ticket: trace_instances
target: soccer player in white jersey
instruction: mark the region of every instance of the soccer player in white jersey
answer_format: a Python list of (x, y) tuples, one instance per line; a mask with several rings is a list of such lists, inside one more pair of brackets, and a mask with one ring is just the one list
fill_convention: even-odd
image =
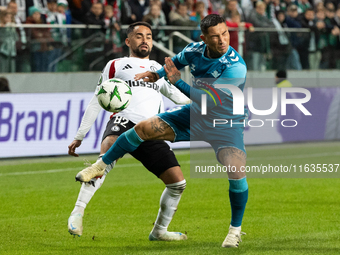
[[(108, 79), (116, 77), (126, 81), (131, 87), (133, 97), (128, 108), (116, 114), (112, 115), (108, 123), (102, 139), (100, 155), (104, 154), (116, 140), (120, 134), (135, 126), (135, 124), (160, 112), (163, 106), (162, 94), (178, 104), (187, 104), (190, 100), (176, 88), (163, 79), (156, 82), (135, 81), (134, 76), (138, 73), (142, 72), (146, 70), (154, 71), (161, 68), (160, 64), (149, 59), (149, 55), (152, 49), (152, 34), (150, 24), (143, 22), (136, 22), (127, 28), (127, 35), (126, 44), (130, 49), (130, 57), (121, 58), (109, 61), (103, 71), (99, 80), (98, 85)], [(152, 230), (149, 236), (150, 241), (160, 241), (183, 240), (187, 239), (186, 235), (179, 232), (168, 232), (167, 228), (171, 221), (186, 185), (185, 179), (173, 152), (167, 144), (163, 141), (151, 141), (130, 154), (137, 159), (151, 172), (161, 179), (166, 186), (160, 200), (160, 207), (156, 221)], [(107, 174), (115, 165), (116, 161), (106, 167), (104, 175), (100, 178), (94, 178), (88, 183), (83, 182), (74, 208), (68, 220), (68, 229), (71, 234), (81, 236), (83, 229), (82, 220), (86, 206), (104, 181)], [(81, 144), (83, 139), (96, 119), (101, 109), (95, 94), (89, 104), (85, 112), (80, 126), (74, 140), (69, 146), (69, 154), (73, 156), (78, 156), (75, 151)]]

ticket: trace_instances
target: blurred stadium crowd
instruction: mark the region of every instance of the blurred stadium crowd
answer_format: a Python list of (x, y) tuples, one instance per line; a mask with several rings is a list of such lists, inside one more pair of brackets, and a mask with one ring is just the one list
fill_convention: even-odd
[[(153, 34), (154, 40), (168, 48), (170, 33), (177, 30), (194, 41), (200, 41), (199, 21), (207, 14), (217, 13), (225, 17), (230, 30), (231, 45), (243, 55), (250, 70), (287, 69), (299, 70), (306, 69), (333, 69), (340, 68), (340, 41), (340, 0), (199, 0), (54, 0), (0, 0), (0, 72), (21, 72), (72, 71), (101, 70), (107, 60), (128, 54), (124, 46), (125, 34), (121, 26), (138, 21), (146, 21), (155, 27)], [(71, 24), (100, 25), (101, 29), (82, 29), (58, 27), (40, 27), (36, 24)], [(175, 36), (174, 41), (175, 54), (185, 47), (188, 43)], [(165, 54), (156, 50), (151, 57), (163, 63)], [(181, 26), (192, 27), (192, 30), (179, 30), (174, 27), (167, 29), (159, 26)], [(21, 24), (30, 24), (29, 28)]]

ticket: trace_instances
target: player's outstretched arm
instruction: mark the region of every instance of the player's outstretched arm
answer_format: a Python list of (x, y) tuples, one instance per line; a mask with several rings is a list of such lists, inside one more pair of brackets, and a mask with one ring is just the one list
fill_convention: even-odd
[[(165, 64), (164, 69), (169, 80), (175, 86), (184, 94), (193, 101), (199, 104), (201, 103), (201, 95), (206, 93), (205, 91), (190, 87), (187, 83), (182, 80), (181, 79), (181, 74), (180, 72), (177, 68), (172, 60), (172, 59), (167, 57), (166, 59), (165, 57)], [(213, 107), (216, 105), (211, 97), (207, 97), (207, 107)]]
[(174, 84), (181, 79), (181, 74), (180, 72), (175, 65), (171, 58), (167, 57), (165, 59), (164, 71), (165, 70), (167, 77), (172, 84)]
[(88, 132), (95, 121), (98, 115), (101, 110), (102, 109), (97, 100), (96, 96), (94, 95), (90, 101), (90, 102), (87, 107), (83, 116), (82, 119), (80, 126), (78, 129), (77, 133), (72, 142), (68, 147), (68, 154), (72, 156), (76, 157), (80, 156), (76, 153), (75, 152), (76, 148), (80, 146), (82, 142), (83, 139)]
[(188, 104), (190, 103), (190, 99), (186, 96), (176, 87), (169, 82), (164, 80), (161, 87), (160, 88), (160, 92), (166, 97), (176, 104), (183, 105)]
[(68, 147), (68, 154), (75, 157), (79, 157), (80, 156), (76, 153), (75, 152), (76, 148), (77, 148), (81, 145), (82, 141), (80, 140), (74, 140)]
[(143, 79), (144, 82), (155, 82), (160, 78), (158, 74), (155, 72), (147, 71), (147, 72), (136, 74), (134, 78), (136, 81), (142, 79)]
[[(155, 82), (166, 75), (166, 72), (164, 67), (160, 68), (162, 69), (157, 70), (157, 72), (153, 72), (149, 71), (135, 75), (135, 80), (143, 79), (144, 82)], [(180, 70), (186, 66), (188, 65), (188, 64), (185, 58), (184, 54), (182, 54), (186, 49), (186, 47), (183, 51), (173, 57), (172, 60), (175, 66), (178, 70)], [(188, 47), (190, 45), (189, 43)]]

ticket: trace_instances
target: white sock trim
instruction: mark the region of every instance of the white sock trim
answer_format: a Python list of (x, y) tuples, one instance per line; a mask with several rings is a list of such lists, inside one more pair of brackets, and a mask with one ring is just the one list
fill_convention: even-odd
[(231, 225), (228, 227), (234, 229), (241, 231), (241, 226), (237, 227), (235, 227)]
[(185, 179), (183, 180), (182, 181), (170, 184), (166, 184), (166, 187), (170, 188), (173, 187), (181, 185), (186, 184), (186, 180)]

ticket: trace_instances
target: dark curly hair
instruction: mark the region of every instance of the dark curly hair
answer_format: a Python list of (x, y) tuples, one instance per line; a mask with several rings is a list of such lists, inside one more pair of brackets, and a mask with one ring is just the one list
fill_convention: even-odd
[(132, 31), (133, 33), (134, 28), (137, 26), (145, 26), (147, 27), (152, 31), (150, 24), (146, 22), (140, 21), (138, 22), (136, 22), (130, 25), (129, 26), (126, 31), (127, 37)]
[(221, 23), (226, 23), (225, 18), (222, 17), (222, 16), (215, 14), (212, 14), (208, 15), (204, 18), (201, 20), (200, 24), (201, 30), (203, 34), (207, 34), (208, 32), (208, 28), (214, 26), (215, 26)]

